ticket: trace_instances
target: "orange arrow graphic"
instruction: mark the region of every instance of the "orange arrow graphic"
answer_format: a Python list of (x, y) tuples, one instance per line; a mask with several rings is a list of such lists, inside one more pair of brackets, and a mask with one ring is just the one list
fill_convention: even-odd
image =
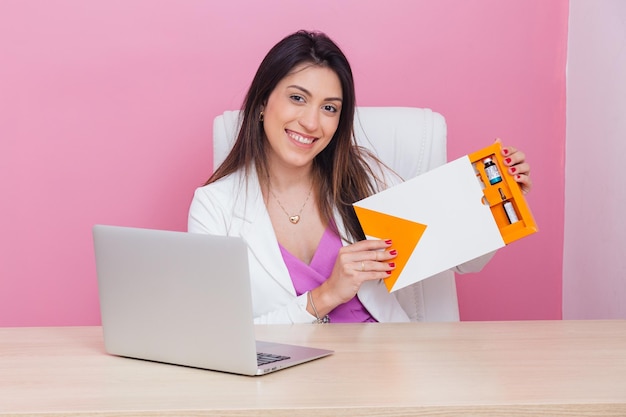
[(353, 206), (365, 235), (381, 239), (392, 239), (393, 243), (391, 249), (396, 249), (398, 254), (394, 260), (396, 267), (390, 276), (384, 280), (389, 293), (395, 284), (418, 242), (421, 238), (427, 226), (401, 218), (356, 206)]

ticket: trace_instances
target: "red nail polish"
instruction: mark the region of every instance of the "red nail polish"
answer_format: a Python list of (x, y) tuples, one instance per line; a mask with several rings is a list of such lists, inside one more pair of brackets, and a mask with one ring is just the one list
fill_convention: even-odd
[(505, 161), (505, 163), (509, 164), (511, 162), (511, 158), (506, 158)]
[(387, 276), (388, 275), (391, 275), (392, 271), (386, 271)]
[(395, 249), (388, 252), (390, 253), (388, 254), (393, 255), (397, 255), (397, 251)]
[(503, 153), (504, 155), (508, 155), (509, 154), (509, 150), (507, 149), (503, 149)]
[(518, 176), (517, 174), (515, 178), (518, 180), (522, 177), (518, 174)]
[(514, 167), (510, 168), (510, 172), (513, 173), (517, 172), (516, 171), (516, 169), (517, 168)]
[(385, 239), (385, 243), (388, 245), (391, 245), (392, 244), (392, 240), (390, 239), (386, 240)]
[(391, 262), (387, 264), (390, 265), (388, 266), (394, 268), (395, 267), (395, 263)]

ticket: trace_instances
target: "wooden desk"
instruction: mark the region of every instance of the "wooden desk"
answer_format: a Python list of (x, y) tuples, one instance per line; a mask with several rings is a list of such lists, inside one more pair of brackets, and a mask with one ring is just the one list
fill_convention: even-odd
[(100, 327), (30, 328), (0, 328), (0, 416), (28, 415), (71, 416), (276, 416), (500, 416), (626, 416), (626, 321), (609, 321), (462, 322), (454, 323), (258, 326), (258, 338), (335, 349), (333, 356), (261, 377), (247, 377), (111, 356), (104, 353)]

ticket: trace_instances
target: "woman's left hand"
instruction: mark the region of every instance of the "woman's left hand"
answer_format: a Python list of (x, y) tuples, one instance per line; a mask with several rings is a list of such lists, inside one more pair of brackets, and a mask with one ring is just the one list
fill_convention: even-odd
[(508, 167), (507, 172), (513, 176), (515, 180), (520, 186), (523, 193), (526, 194), (532, 189), (532, 181), (530, 177), (530, 166), (528, 162), (526, 162), (525, 155), (522, 151), (510, 146), (502, 146), (502, 152), (504, 164)]

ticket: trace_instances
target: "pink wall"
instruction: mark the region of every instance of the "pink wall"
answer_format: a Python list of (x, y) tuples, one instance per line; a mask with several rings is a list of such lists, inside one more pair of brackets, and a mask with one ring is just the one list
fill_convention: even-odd
[(325, 30), (343, 47), (354, 67), (359, 105), (398, 105), (431, 107), (447, 116), (450, 159), (483, 147), (499, 136), (525, 150), (533, 166), (536, 188), (528, 198), (541, 231), (502, 250), (483, 273), (458, 278), (462, 319), (560, 319), (563, 233), (563, 180), (565, 72), (568, 0), (517, 0), (341, 1), (294, 2), (284, 0), (215, 2), (211, 1), (101, 0), (3, 0), (0, 4), (0, 172), (2, 198), (0, 222), (0, 326), (99, 324), (99, 316), (91, 230), (93, 223), (185, 230), (188, 205), (193, 191), (210, 173), (212, 119), (221, 111), (238, 107), (262, 55), (281, 37), (300, 28)]

